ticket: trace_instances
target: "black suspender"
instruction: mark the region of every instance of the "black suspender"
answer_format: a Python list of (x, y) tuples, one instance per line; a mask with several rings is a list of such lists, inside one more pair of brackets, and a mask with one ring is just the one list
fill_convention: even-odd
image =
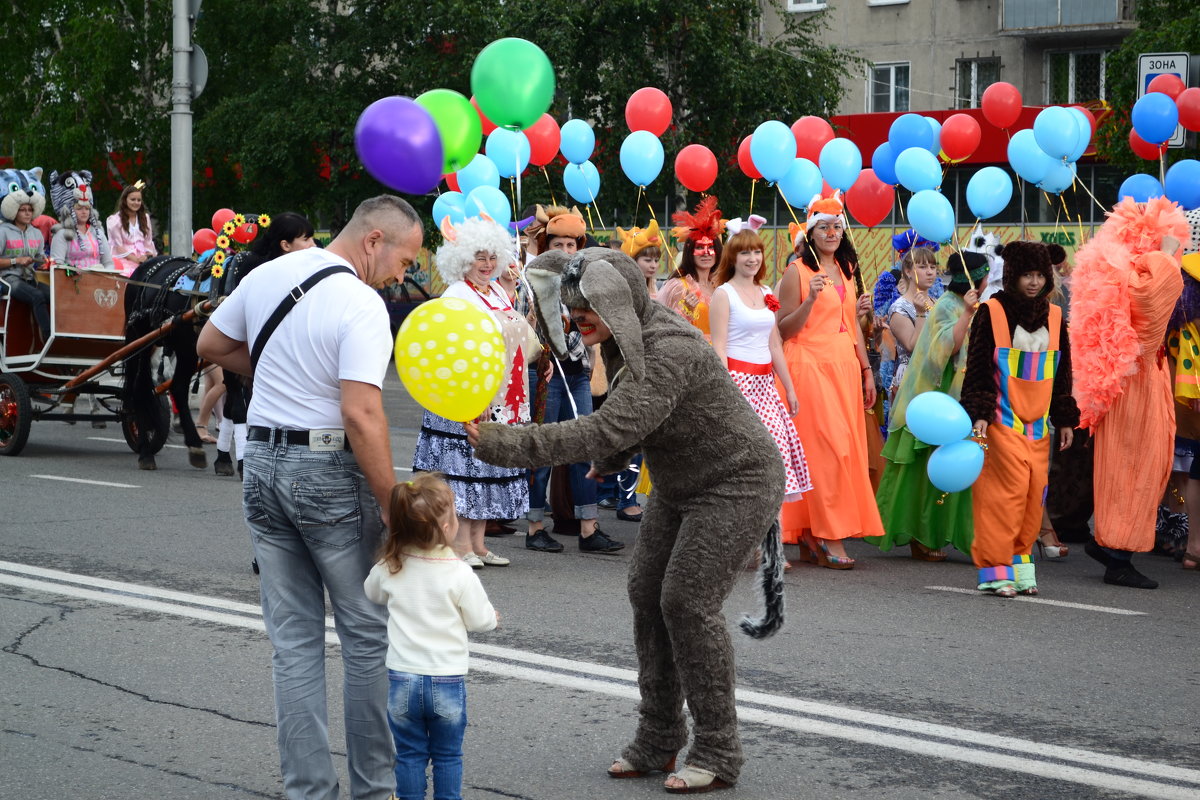
[(336, 265), (321, 269), (297, 286), (293, 287), (274, 311), (261, 330), (253, 345), (250, 356), (252, 371), (256, 369), (257, 363), (267, 342), (278, 326), (297, 303), (319, 282), (332, 275), (339, 273), (356, 274), (352, 269), (342, 265)]

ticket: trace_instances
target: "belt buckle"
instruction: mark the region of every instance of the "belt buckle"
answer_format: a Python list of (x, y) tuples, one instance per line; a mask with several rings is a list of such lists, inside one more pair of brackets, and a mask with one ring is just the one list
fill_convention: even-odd
[(341, 429), (315, 429), (308, 432), (308, 446), (310, 451), (323, 452), (331, 452), (343, 450), (345, 443), (345, 431)]

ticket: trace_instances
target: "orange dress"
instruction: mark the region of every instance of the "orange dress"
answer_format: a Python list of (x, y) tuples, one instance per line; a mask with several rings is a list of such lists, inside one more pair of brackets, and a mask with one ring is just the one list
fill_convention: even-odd
[(1152, 252), (1135, 259), (1129, 278), (1130, 320), (1140, 345), (1135, 370), (1123, 380), (1121, 392), (1094, 429), (1094, 454), (1095, 538), (1100, 545), (1116, 549), (1145, 553), (1154, 547), (1156, 510), (1170, 476), (1173, 458), (1175, 415), (1171, 374), (1163, 345), (1169, 318), (1183, 288), (1178, 261), (1161, 252)]
[[(842, 291), (829, 286), (819, 294), (803, 329), (782, 344), (801, 412), (793, 419), (807, 458), (813, 489), (797, 501), (782, 505), (783, 542), (797, 544), (805, 528), (818, 538), (833, 539), (885, 535), (870, 481), (862, 389), (862, 370), (856, 351), (856, 298), (853, 291)], [(807, 297), (809, 270), (801, 265), (798, 276), (800, 301)]]

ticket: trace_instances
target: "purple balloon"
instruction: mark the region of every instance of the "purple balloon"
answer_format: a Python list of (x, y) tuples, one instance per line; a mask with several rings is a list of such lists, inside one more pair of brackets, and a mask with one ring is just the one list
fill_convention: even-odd
[(440, 181), (443, 161), (443, 146), (435, 123), (430, 113), (409, 97), (391, 96), (376, 100), (362, 112), (355, 126), (355, 143), (360, 159), (370, 174), (389, 188), (408, 194), (424, 194), (434, 189)]

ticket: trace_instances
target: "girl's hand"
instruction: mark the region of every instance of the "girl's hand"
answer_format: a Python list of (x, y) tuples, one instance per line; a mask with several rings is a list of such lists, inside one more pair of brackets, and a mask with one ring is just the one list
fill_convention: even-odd
[(870, 409), (874, 407), (877, 397), (873, 372), (868, 369), (862, 370), (864, 404), (864, 409)]
[(873, 315), (873, 302), (871, 296), (867, 294), (864, 294), (858, 298), (856, 306), (856, 315), (861, 316)]
[(1059, 430), (1060, 451), (1064, 451), (1070, 448), (1073, 442), (1073, 428), (1063, 428)]
[(798, 414), (799, 408), (798, 398), (793, 390), (788, 390), (786, 393), (787, 404), (790, 416), (794, 417)]
[(809, 283), (810, 293), (810, 297), (814, 297), (820, 293), (825, 287), (828, 282), (827, 276), (823, 273), (819, 273), (811, 278)]
[(971, 289), (962, 296), (967, 309), (970, 313), (974, 313), (978, 306), (980, 292), (976, 289)]
[(478, 422), (477, 421), (463, 422), (467, 437), (468, 442), (472, 448), (477, 448), (479, 444), (480, 438)]
[(973, 424), (972, 436), (976, 438), (983, 439), (987, 439), (987, 431), (989, 423), (984, 420), (978, 420)]

